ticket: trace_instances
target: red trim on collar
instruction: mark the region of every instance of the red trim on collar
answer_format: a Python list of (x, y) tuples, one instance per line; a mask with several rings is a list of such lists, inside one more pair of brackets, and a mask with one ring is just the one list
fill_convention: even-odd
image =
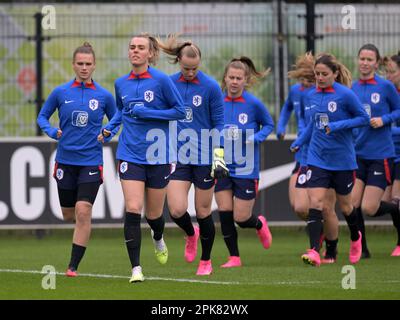
[(245, 99), (242, 97), (244, 96), (242, 96), (235, 98), (231, 98), (233, 97), (226, 96), (224, 100), (226, 102), (245, 102)]
[(334, 93), (335, 91), (333, 87), (331, 86), (330, 86), (326, 88), (321, 88), (317, 86), (316, 89), (317, 92), (325, 92)]
[(198, 78), (197, 77), (197, 76), (192, 80), (189, 81), (184, 78), (182, 74), (181, 74), (180, 78), (177, 80), (180, 82), (187, 82), (196, 84), (200, 84), (200, 82)]
[(372, 84), (376, 85), (377, 84), (377, 80), (376, 82), (375, 78), (372, 78), (368, 79), (359, 79), (359, 83), (362, 84)]
[(152, 78), (151, 74), (147, 71), (143, 72), (139, 74), (135, 74), (132, 69), (128, 78), (128, 80), (131, 79), (141, 79)]
[[(93, 82), (93, 81), (90, 83), (85, 83), (85, 87), (88, 88), (95, 90), (96, 88)], [(76, 80), (72, 83), (71, 87), (81, 87), (82, 85), (82, 83)]]

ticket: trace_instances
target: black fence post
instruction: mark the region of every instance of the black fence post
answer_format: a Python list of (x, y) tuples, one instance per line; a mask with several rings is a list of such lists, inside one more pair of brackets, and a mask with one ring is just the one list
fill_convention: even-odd
[[(42, 84), (43, 80), (42, 71), (42, 61), (43, 57), (42, 44), (43, 41), (41, 24), (43, 15), (39, 11), (34, 15), (35, 21), (35, 27), (36, 57), (35, 55), (36, 63), (36, 97), (35, 101), (36, 107), (36, 115), (38, 115), (40, 111), (43, 101), (44, 103), (43, 96), (43, 88)], [(36, 129), (36, 135), (39, 136), (41, 135), (41, 129), (37, 124)]]
[(306, 52), (310, 51), (315, 54), (315, 5), (314, 0), (307, 0), (306, 5)]

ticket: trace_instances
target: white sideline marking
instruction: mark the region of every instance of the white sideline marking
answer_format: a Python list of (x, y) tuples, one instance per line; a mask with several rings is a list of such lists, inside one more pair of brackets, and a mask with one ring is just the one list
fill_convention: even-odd
[[(213, 281), (204, 280), (188, 279), (173, 278), (153, 277), (149, 277), (145, 276), (145, 280), (156, 281), (169, 281), (180, 282), (201, 283), (210, 284), (233, 285), (237, 285), (241, 283), (235, 282)], [(128, 279), (131, 277), (118, 275), (96, 274), (79, 273), (79, 277), (107, 278)], [(9, 269), (0, 269), (0, 273), (17, 273), (40, 274), (46, 274), (41, 271), (37, 270), (31, 270)], [(66, 274), (63, 272), (57, 272), (54, 274), (63, 276)]]

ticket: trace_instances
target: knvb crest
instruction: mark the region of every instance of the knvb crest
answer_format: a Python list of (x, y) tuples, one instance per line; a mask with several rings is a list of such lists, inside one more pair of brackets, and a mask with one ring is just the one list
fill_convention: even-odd
[(246, 124), (248, 121), (248, 115), (246, 113), (243, 113), (239, 114), (239, 116), (238, 121), (242, 124)]
[(89, 108), (94, 111), (98, 108), (99, 102), (98, 104), (98, 100), (94, 99), (91, 99), (89, 102)]
[(199, 107), (202, 103), (202, 97), (200, 95), (197, 95), (193, 96), (192, 102), (194, 106)]
[(337, 106), (336, 102), (332, 101), (328, 103), (328, 110), (333, 113), (334, 112), (337, 110)]
[(380, 94), (378, 93), (372, 93), (371, 96), (371, 101), (376, 104), (379, 103), (380, 99)]
[(154, 100), (154, 92), (150, 90), (148, 90), (144, 92), (144, 100), (148, 102), (150, 102)]

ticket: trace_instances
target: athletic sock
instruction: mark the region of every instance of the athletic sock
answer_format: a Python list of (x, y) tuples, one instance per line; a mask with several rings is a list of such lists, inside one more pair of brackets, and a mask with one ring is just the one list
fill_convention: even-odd
[[(251, 215), (249, 219), (245, 221), (241, 222), (237, 222), (238, 225), (242, 228), (254, 228), (258, 230), (261, 229), (262, 225), (262, 223), (255, 215)], [(256, 227), (258, 226), (259, 228)]]
[(69, 269), (73, 270), (74, 271), (78, 269), (79, 264), (81, 261), (85, 253), (86, 249), (86, 247), (78, 245), (74, 243), (73, 242), (72, 246), (70, 263), (69, 264)]
[(332, 240), (325, 239), (326, 247), (326, 252), (325, 257), (328, 258), (332, 258), (336, 259), (337, 251), (337, 247), (338, 239)]
[(141, 220), (141, 214), (126, 212), (125, 215), (124, 229), (124, 233), (125, 241), (130, 261), (133, 268), (140, 265), (140, 259), (141, 237), (141, 228), (140, 224)]
[(171, 215), (170, 215), (172, 220), (185, 232), (187, 236), (193, 236), (195, 232), (194, 233), (194, 228), (192, 223), (191, 218), (188, 212), (187, 211), (184, 215), (178, 218), (176, 218)]
[(309, 210), (309, 214), (307, 224), (307, 226), (309, 234), (310, 244), (310, 248), (319, 251), (320, 247), (320, 239), (321, 233), (323, 229), (322, 216), (322, 211), (317, 209), (314, 209), (310, 208)]
[(200, 231), (200, 238), (202, 247), (202, 251), (201, 260), (210, 260), (211, 252), (214, 241), (215, 235), (215, 228), (214, 224), (211, 213), (208, 217), (202, 219), (198, 218), (197, 219), (199, 225)]
[(346, 216), (345, 214), (344, 216), (349, 228), (350, 232), (351, 240), (353, 241), (357, 241), (359, 238), (359, 230), (358, 226), (356, 209), (354, 207), (353, 210), (350, 215)]
[(228, 249), (230, 256), (239, 256), (238, 241), (238, 237), (236, 228), (234, 223), (233, 212), (234, 211), (219, 211), (219, 215), (220, 219), (222, 235), (223, 235), (224, 241)]
[(366, 236), (364, 219), (362, 211), (360, 207), (356, 208), (355, 207), (357, 218), (357, 222), (358, 228), (362, 235), (362, 251), (364, 252), (368, 251)]
[(162, 215), (158, 218), (154, 219), (150, 219), (146, 217), (146, 220), (151, 228), (153, 232), (153, 239), (157, 241), (161, 240), (161, 239), (163, 235), (165, 223), (165, 220), (163, 215)]

